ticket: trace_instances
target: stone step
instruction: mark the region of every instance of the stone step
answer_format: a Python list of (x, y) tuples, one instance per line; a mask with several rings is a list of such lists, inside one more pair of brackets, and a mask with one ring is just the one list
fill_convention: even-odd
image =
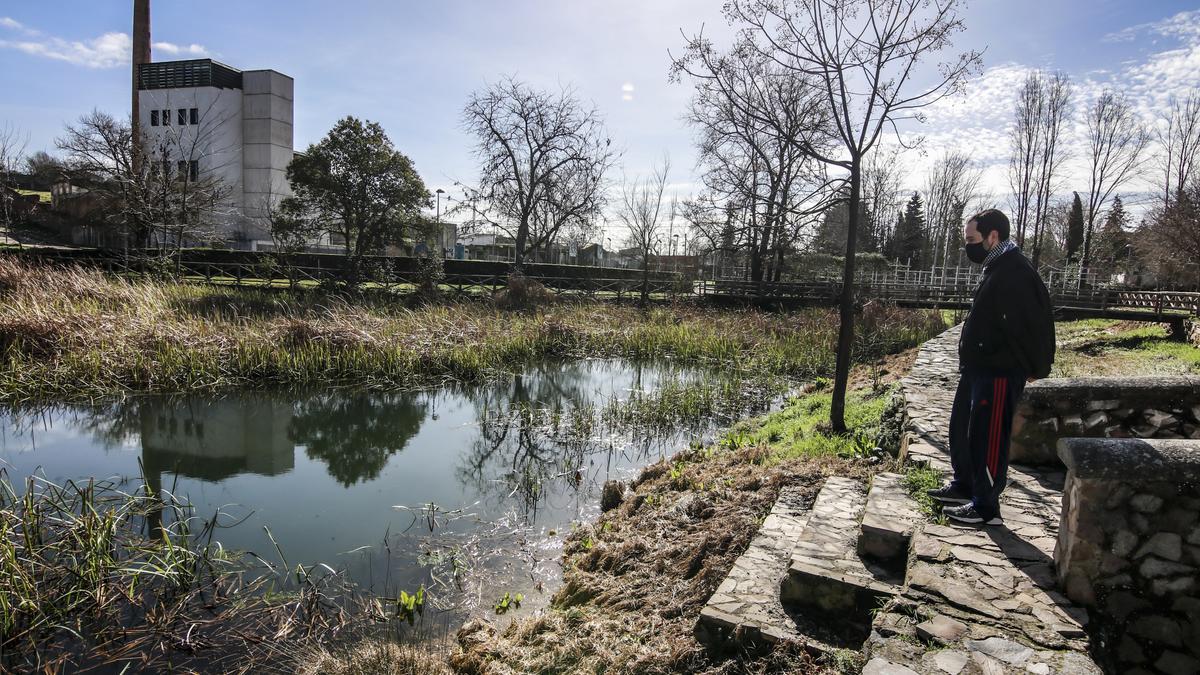
[(825, 615), (847, 624), (869, 623), (871, 611), (879, 605), (881, 600), (898, 592), (897, 580), (885, 569), (874, 563), (862, 560), (858, 553), (859, 524), (867, 505), (867, 494), (860, 482), (845, 477), (830, 477), (822, 488), (810, 513), (809, 520), (795, 545), (787, 575), (781, 583), (780, 594), (782, 603), (806, 614), (814, 613)]
[(793, 544), (800, 536), (809, 515), (799, 486), (784, 486), (775, 504), (747, 549), (736, 561), (728, 574), (701, 612), (694, 633), (699, 642), (711, 648), (752, 650), (782, 641), (797, 642), (825, 652), (813, 639), (800, 633), (781, 605), (778, 592), (780, 579), (784, 576), (790, 561)]
[(948, 453), (924, 440), (911, 431), (904, 435), (899, 457), (900, 461), (916, 464), (937, 470), (945, 474), (953, 473)]
[(924, 519), (916, 502), (908, 495), (903, 474), (883, 473), (874, 476), (869, 490), (858, 541), (858, 549), (860, 556), (878, 561), (895, 574), (902, 576), (907, 561), (910, 542), (915, 530)]

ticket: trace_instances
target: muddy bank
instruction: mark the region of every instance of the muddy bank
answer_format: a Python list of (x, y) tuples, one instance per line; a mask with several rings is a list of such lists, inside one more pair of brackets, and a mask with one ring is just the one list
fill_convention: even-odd
[[(823, 433), (811, 424), (821, 416), (818, 393), (792, 402), (781, 413), (734, 428), (717, 447), (689, 450), (648, 468), (622, 492), (620, 503), (591, 524), (575, 529), (563, 548), (564, 582), (546, 613), (510, 622), (471, 621), (458, 634), (459, 651), (450, 658), (450, 665), (458, 672), (485, 674), (533, 672), (698, 673), (816, 672), (837, 667), (833, 663), (816, 663), (801, 650), (779, 649), (767, 655), (710, 653), (695, 640), (692, 632), (701, 609), (750, 541), (785, 483), (799, 486), (803, 499), (810, 505), (826, 477), (833, 475), (865, 478), (891, 464), (867, 454), (796, 452), (795, 448), (817, 446)], [(860, 422), (859, 430), (878, 437), (887, 390), (873, 394), (858, 392), (858, 408), (871, 420)], [(830, 438), (829, 449), (839, 445)]]

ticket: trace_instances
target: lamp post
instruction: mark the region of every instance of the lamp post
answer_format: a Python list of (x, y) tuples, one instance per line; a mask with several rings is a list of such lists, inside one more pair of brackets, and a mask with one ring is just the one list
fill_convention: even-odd
[(439, 225), (440, 223), (440, 204), (441, 196), (445, 193), (444, 189), (439, 188), (436, 190), (437, 206), (437, 212), (436, 220)]

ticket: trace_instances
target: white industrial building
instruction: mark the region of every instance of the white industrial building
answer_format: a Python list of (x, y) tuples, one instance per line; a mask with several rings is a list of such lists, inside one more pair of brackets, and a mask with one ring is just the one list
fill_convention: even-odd
[(214, 178), (221, 182), (223, 195), (217, 235), (237, 247), (253, 250), (270, 243), (267, 210), (292, 193), (286, 178), (286, 169), (293, 157), (293, 78), (272, 70), (239, 70), (209, 59), (192, 60), (144, 63), (138, 65), (139, 123), (147, 152), (173, 171), (188, 171), (192, 180)]

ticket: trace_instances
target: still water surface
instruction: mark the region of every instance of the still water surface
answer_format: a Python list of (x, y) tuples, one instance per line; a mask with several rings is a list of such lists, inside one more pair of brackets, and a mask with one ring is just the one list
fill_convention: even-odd
[(56, 483), (90, 478), (122, 480), (131, 491), (142, 479), (193, 506), (196, 519), (218, 518), (217, 538), (226, 549), (249, 551), (274, 564), (329, 565), (363, 587), (383, 595), (427, 585), (433, 606), (457, 617), (490, 605), (507, 591), (526, 594), (525, 611), (543, 605), (560, 578), (561, 541), (575, 522), (592, 520), (599, 511), (599, 493), (606, 479), (629, 479), (638, 469), (714, 433), (728, 418), (699, 419), (677, 428), (625, 428), (604, 421), (601, 411), (640, 391), (649, 393), (662, 386), (703, 386), (721, 378), (721, 374), (663, 364), (637, 365), (608, 359), (540, 365), (484, 385), (395, 392), (336, 390), (284, 397), (256, 395), (222, 398), (145, 398), (101, 408), (52, 407), (35, 411), (5, 411), (0, 417), (0, 463), (14, 483), (34, 474)]

